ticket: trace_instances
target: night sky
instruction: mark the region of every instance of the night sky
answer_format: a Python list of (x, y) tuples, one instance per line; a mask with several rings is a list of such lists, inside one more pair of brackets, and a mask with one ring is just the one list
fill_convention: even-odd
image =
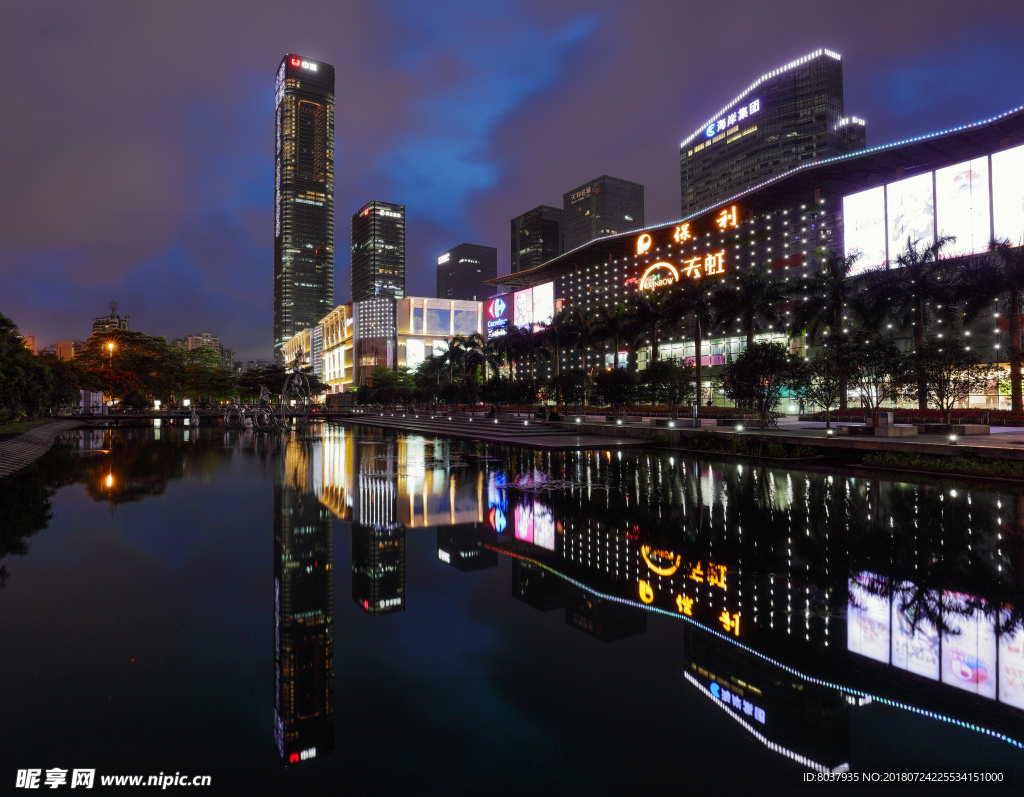
[(645, 184), (648, 225), (679, 217), (679, 143), (762, 74), (823, 46), (843, 54), (846, 114), (866, 118), (869, 147), (972, 122), (1024, 105), (1024, 65), (1019, 37), (1024, 24), (1023, 0), (893, 0), (847, 3), (795, 0), (695, 4), (686, 2), (287, 2), (63, 2), (5, 3), (0, 33), (7, 72), (0, 86), (0, 309), (42, 345), (89, 336), (93, 316), (105, 315), (112, 293), (134, 329), (171, 338), (208, 330), (246, 359), (271, 356), (272, 311), (274, 76), (281, 57), (292, 51), (336, 66), (336, 304), (350, 299), (349, 218), (371, 198), (407, 205), (407, 294), (434, 295), (436, 254), (464, 241), (498, 247), (499, 274), (509, 271), (509, 219), (540, 204), (561, 206), (562, 194), (604, 173)]

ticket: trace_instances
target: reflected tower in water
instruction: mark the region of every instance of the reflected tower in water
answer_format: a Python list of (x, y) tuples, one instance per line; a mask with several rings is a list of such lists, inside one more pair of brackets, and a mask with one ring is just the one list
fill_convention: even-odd
[(319, 467), (320, 443), (292, 438), (286, 445), (274, 486), (274, 603), (275, 701), (274, 734), (279, 755), (286, 764), (292, 765), (330, 753), (334, 747), (333, 684), (333, 522), (331, 512), (317, 500), (315, 482)]
[(357, 468), (351, 536), (352, 596), (354, 602), (372, 617), (405, 611), (405, 571), (406, 565), (405, 528), (398, 520), (398, 454), (395, 440), (382, 440), (358, 444), (355, 459)]

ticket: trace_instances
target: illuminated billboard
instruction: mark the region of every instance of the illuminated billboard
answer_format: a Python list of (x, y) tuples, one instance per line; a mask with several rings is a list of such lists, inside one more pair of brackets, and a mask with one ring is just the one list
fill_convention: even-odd
[(534, 543), (534, 518), (532, 501), (527, 498), (520, 498), (515, 507), (514, 517), (515, 521), (514, 532), (515, 539), (530, 543)]
[(533, 323), (536, 325), (549, 325), (554, 315), (554, 282), (548, 282), (533, 287)]
[(939, 634), (933, 623), (925, 617), (920, 603), (914, 603), (911, 599), (915, 597), (927, 606), (938, 608), (938, 596), (934, 591), (921, 595), (915, 586), (909, 582), (904, 582), (897, 588), (892, 610), (892, 635), (891, 650), (893, 666), (938, 681), (940, 668), (939, 651)]
[(502, 337), (507, 334), (510, 314), (512, 297), (507, 300), (499, 296), (484, 302), (484, 314), (486, 325), (487, 339)]
[(934, 240), (934, 201), (932, 179), (932, 172), (889, 183), (886, 187), (886, 198), (888, 229), (888, 243), (889, 259), (894, 262), (906, 248), (908, 238), (912, 241), (920, 241), (929, 246)]
[[(1024, 710), (1024, 654), (1024, 629), (1018, 629), (1011, 633), (1004, 634), (999, 641), (999, 686), (998, 701)], [(1009, 612), (1004, 609), (1002, 626), (1006, 626)]]
[(1016, 244), (1020, 244), (1024, 228), (1024, 146), (1019, 146), (992, 154), (992, 193), (994, 234), (996, 239), (1007, 239)]
[(968, 255), (986, 251), (991, 237), (991, 223), (989, 211), (989, 171), (987, 158), (980, 158), (935, 171), (936, 215), (939, 236), (953, 236), (957, 239), (945, 247), (942, 253), (946, 256)]
[(890, 615), (888, 598), (875, 593), (885, 591), (887, 580), (871, 573), (863, 572), (851, 577), (848, 582), (849, 590), (847, 621), (848, 651), (885, 663), (889, 663), (890, 631)]
[(942, 634), (942, 682), (994, 700), (996, 696), (997, 650), (994, 618), (988, 620), (980, 608), (971, 608), (978, 602), (976, 598), (965, 594), (947, 591), (943, 593), (943, 617), (946, 625), (950, 630)]
[(852, 273), (883, 265), (886, 259), (885, 200), (883, 187), (879, 186), (859, 193), (844, 197), (843, 202), (843, 210), (845, 245), (845, 255), (860, 254), (854, 266)]
[(518, 328), (522, 328), (531, 327), (533, 322), (533, 290), (531, 287), (515, 292), (513, 300), (513, 323)]

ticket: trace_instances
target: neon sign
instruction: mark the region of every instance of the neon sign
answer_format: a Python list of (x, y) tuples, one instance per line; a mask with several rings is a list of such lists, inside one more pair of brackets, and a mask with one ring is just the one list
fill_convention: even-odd
[(450, 253), (446, 252), (437, 258), (437, 264), (440, 265), (448, 261), (450, 257)]
[(317, 71), (317, 64), (313, 62), (303, 60), (299, 58), (292, 57), (290, 60), (291, 67), (300, 68), (315, 72)]
[(639, 583), (639, 596), (645, 604), (649, 604), (653, 602), (654, 596), (653, 588), (646, 581), (640, 580)]
[(645, 253), (650, 250), (652, 243), (652, 239), (650, 235), (644, 232), (637, 240), (637, 254), (640, 255)]
[(760, 109), (760, 100), (758, 99), (738, 108), (735, 112), (723, 117), (717, 121), (711, 123), (705, 128), (704, 133), (707, 138), (713, 138), (716, 134), (725, 132), (727, 128), (732, 126), (757, 113)]
[(495, 298), (488, 306), (488, 313), (492, 319), (496, 319), (500, 318), (504, 315), (507, 305), (501, 298)]
[[(639, 290), (646, 290), (660, 288), (671, 284), (678, 281), (679, 277), (679, 272), (673, 265), (667, 262), (661, 261), (650, 266), (644, 273), (639, 282)], [(667, 269), (671, 275), (663, 273), (663, 269)]]

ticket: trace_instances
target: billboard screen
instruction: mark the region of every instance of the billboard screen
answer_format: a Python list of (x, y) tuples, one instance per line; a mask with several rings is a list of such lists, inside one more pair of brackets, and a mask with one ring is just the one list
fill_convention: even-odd
[(415, 370), (418, 365), (426, 360), (425, 347), (425, 341), (420, 338), (406, 337), (406, 360), (405, 365), (411, 370)]
[(498, 296), (484, 302), (484, 319), (488, 339), (505, 336), (508, 331), (509, 317), (512, 311), (511, 302), (515, 300), (510, 296), (506, 297)]
[[(1024, 710), (1024, 654), (1024, 628), (1001, 636), (999, 642), (999, 688), (998, 701)], [(1003, 617), (1008, 619), (1009, 612), (1004, 608)], [(1004, 619), (1003, 625), (1007, 624)]]
[(533, 288), (527, 288), (522, 290), (515, 292), (513, 300), (513, 323), (518, 328), (532, 327), (533, 319)]
[(988, 620), (980, 609), (971, 609), (969, 604), (978, 602), (973, 596), (947, 591), (943, 593), (943, 621), (950, 630), (942, 634), (942, 682), (991, 699), (996, 699), (996, 661), (997, 649), (994, 618)]
[(884, 663), (889, 663), (890, 631), (890, 615), (888, 598), (874, 594), (874, 587), (885, 587), (886, 580), (872, 573), (862, 572), (850, 577), (848, 581), (849, 591), (847, 621), (848, 651), (865, 656)]
[(980, 158), (935, 171), (936, 210), (938, 233), (943, 236), (955, 236), (956, 240), (943, 249), (944, 256), (968, 255), (986, 251), (990, 240), (989, 187), (988, 158)]
[(933, 623), (925, 617), (920, 600), (925, 606), (938, 608), (938, 595), (933, 590), (923, 594), (911, 582), (903, 582), (895, 591), (892, 609), (892, 624), (891, 663), (896, 667), (938, 681), (940, 672), (939, 645), (939, 634)]
[(994, 235), (997, 240), (1007, 239), (1016, 244), (1020, 244), (1024, 230), (1024, 146), (1019, 146), (992, 154), (992, 192)]
[(533, 287), (533, 321), (534, 325), (546, 325), (550, 323), (554, 314), (554, 282), (548, 282)]
[(895, 262), (897, 257), (906, 249), (908, 237), (911, 241), (920, 241), (926, 246), (934, 243), (934, 204), (932, 180), (932, 173), (929, 172), (892, 183), (886, 186), (889, 261)]
[(870, 268), (882, 265), (886, 259), (885, 200), (883, 187), (879, 186), (859, 193), (844, 197), (843, 202), (845, 257), (857, 253), (861, 255), (855, 263), (852, 273), (856, 273)]

